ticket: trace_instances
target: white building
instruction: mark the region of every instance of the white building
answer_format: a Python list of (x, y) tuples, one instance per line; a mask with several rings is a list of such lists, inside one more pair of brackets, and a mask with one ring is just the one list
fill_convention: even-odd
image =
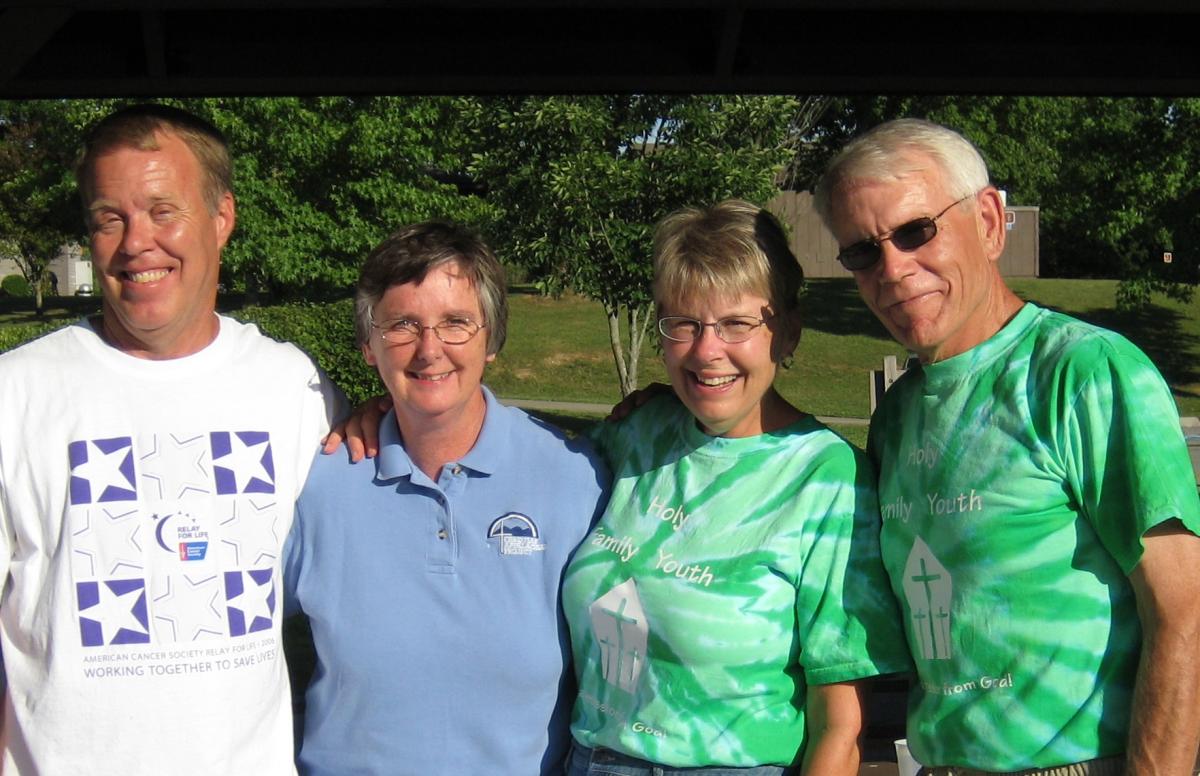
[[(48, 270), (56, 280), (57, 288), (52, 288), (52, 292), (64, 296), (74, 295), (81, 285), (86, 285), (94, 289), (93, 267), (89, 255), (85, 254), (82, 244), (66, 244), (48, 266)], [(21, 275), (21, 269), (11, 257), (0, 254), (0, 279), (12, 274)]]

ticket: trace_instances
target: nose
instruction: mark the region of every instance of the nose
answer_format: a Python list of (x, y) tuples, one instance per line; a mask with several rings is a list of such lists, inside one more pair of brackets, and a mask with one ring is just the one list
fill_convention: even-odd
[(128, 256), (135, 256), (150, 249), (154, 243), (152, 228), (148, 218), (135, 213), (124, 225), (120, 247), (121, 252)]
[(703, 326), (698, 336), (692, 342), (692, 354), (705, 361), (711, 361), (723, 354), (726, 343), (717, 336), (716, 326)]
[(879, 279), (885, 282), (899, 282), (916, 271), (914, 262), (916, 253), (912, 251), (904, 251), (896, 247), (891, 239), (881, 242), (881, 257), (875, 266), (868, 269), (867, 272), (876, 274)]
[(420, 335), (416, 338), (416, 349), (415, 354), (418, 358), (428, 361), (435, 360), (441, 353), (443, 344), (436, 335), (436, 330), (431, 326), (422, 328)]

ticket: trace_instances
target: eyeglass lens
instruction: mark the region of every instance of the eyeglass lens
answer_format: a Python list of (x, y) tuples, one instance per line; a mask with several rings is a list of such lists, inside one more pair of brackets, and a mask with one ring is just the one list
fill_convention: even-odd
[(704, 323), (695, 319), (679, 316), (669, 316), (659, 319), (659, 332), (667, 338), (679, 342), (689, 342), (699, 338), (705, 327), (713, 327), (718, 338), (730, 344), (742, 342), (749, 338), (762, 322), (751, 318), (725, 318), (712, 323)]
[(444, 343), (449, 344), (462, 344), (470, 340), (482, 326), (471, 321), (459, 321), (449, 320), (430, 326), (426, 326), (414, 321), (394, 321), (387, 325), (378, 326), (384, 339), (395, 344), (405, 344), (416, 341), (426, 329), (434, 331), (436, 337)]
[(839, 253), (838, 259), (848, 270), (855, 271), (872, 266), (882, 257), (882, 241), (890, 240), (899, 250), (912, 251), (926, 244), (937, 235), (937, 224), (931, 217), (922, 217), (901, 225), (894, 230), (890, 236), (881, 241), (867, 240), (850, 246)]
[(894, 228), (889, 236), (878, 238), (870, 238), (851, 245), (839, 252), (837, 258), (848, 270), (855, 271), (866, 269), (875, 264), (882, 257), (882, 243), (890, 240), (901, 251), (913, 251), (931, 241), (938, 233), (937, 221), (945, 215), (949, 210), (972, 196), (968, 194), (952, 203), (935, 216), (918, 218)]

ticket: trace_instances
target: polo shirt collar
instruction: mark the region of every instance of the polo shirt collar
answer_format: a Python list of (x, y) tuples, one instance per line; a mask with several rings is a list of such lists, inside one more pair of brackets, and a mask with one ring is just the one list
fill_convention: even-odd
[[(460, 459), (456, 462), (474, 471), (487, 475), (493, 474), (503, 456), (511, 454), (506, 445), (511, 424), (507, 413), (488, 388), (482, 387), (486, 405), (484, 422), (475, 445)], [(380, 428), (380, 449), (377, 458), (377, 478), (384, 480), (393, 479), (413, 475), (416, 470), (403, 444), (394, 408), (383, 417)]]
[(484, 423), (474, 446), (459, 461), (462, 465), (479, 473), (487, 475), (494, 473), (505, 456), (514, 454), (507, 443), (510, 435), (510, 415), (486, 386), (481, 386), (486, 404)]

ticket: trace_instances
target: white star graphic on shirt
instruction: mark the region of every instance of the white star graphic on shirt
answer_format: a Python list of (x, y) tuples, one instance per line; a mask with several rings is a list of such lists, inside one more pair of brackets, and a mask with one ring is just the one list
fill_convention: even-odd
[(135, 490), (134, 483), (119, 469), (132, 449), (127, 445), (119, 447), (110, 453), (106, 453), (90, 440), (87, 444), (87, 460), (74, 468), (71, 472), (72, 476), (82, 478), (88, 481), (91, 492), (91, 501), (98, 501), (104, 492), (110, 485), (125, 490)]
[(211, 492), (211, 478), (208, 468), (208, 437), (204, 433), (185, 436), (174, 434), (157, 434), (139, 438), (140, 445), (148, 451), (139, 461), (139, 475), (143, 482), (147, 499), (178, 500), (193, 495), (203, 495)]
[(144, 568), (144, 556), (141, 544), (141, 527), (140, 513), (136, 508), (120, 512), (104, 507), (96, 507), (89, 509), (76, 508), (71, 516), (73, 569), (77, 579), (93, 577), (99, 574), (106, 574), (109, 578), (119, 576), (123, 573), (140, 575)]
[(238, 572), (242, 575), (243, 588), (241, 593), (229, 599), (229, 605), (242, 610), (245, 620), (245, 628), (248, 633), (255, 621), (259, 616), (270, 621), (272, 614), (267, 600), (273, 588), (270, 578), (266, 583), (261, 585), (247, 572)]
[(279, 518), (275, 508), (277, 503), (271, 495), (264, 495), (257, 499), (245, 496), (231, 502), (230, 517), (219, 522), (222, 529), (221, 552), (227, 568), (251, 565), (261, 565), (272, 562), (278, 557), (282, 542), (281, 536), (276, 528)]
[(99, 598), (97, 605), (81, 611), (81, 616), (101, 622), (106, 644), (111, 642), (121, 629), (148, 636), (147, 630), (132, 611), (144, 591), (144, 587), (135, 587), (123, 593), (116, 593), (106, 583), (98, 584)]
[(235, 433), (230, 432), (230, 452), (223, 456), (214, 459), (214, 463), (230, 469), (234, 474), (236, 491), (242, 493), (251, 479), (258, 479), (264, 482), (273, 483), (273, 478), (263, 464), (262, 460), (269, 445), (269, 439), (253, 444), (247, 444)]
[(193, 641), (225, 635), (224, 617), (218, 601), (220, 594), (219, 576), (215, 574), (195, 579), (185, 574), (168, 576), (165, 581), (165, 592), (154, 597), (154, 623), (157, 640), (161, 642)]

